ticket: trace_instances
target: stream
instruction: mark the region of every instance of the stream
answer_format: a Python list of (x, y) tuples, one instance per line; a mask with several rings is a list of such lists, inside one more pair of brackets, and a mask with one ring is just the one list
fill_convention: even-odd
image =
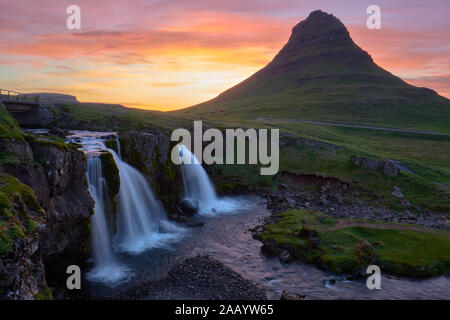
[[(204, 221), (205, 225), (201, 227), (189, 228), (182, 240), (165, 248), (151, 249), (137, 256), (124, 255), (119, 258), (125, 265), (132, 266), (134, 273), (133, 277), (128, 282), (117, 287), (110, 287), (99, 284), (92, 284), (91, 289), (101, 295), (102, 291), (106, 296), (113, 290), (134, 286), (144, 281), (162, 279), (171, 266), (183, 261), (187, 257), (198, 255), (209, 255), (265, 289), (269, 299), (279, 299), (282, 290), (303, 295), (308, 299), (450, 299), (450, 278), (443, 276), (425, 280), (417, 280), (401, 278), (382, 274), (381, 290), (368, 290), (363, 280), (349, 281), (342, 277), (332, 275), (313, 266), (298, 262), (287, 264), (281, 263), (278, 258), (268, 258), (261, 253), (260, 248), (262, 244), (257, 240), (253, 239), (249, 229), (261, 224), (264, 217), (270, 215), (263, 200), (256, 196), (246, 196), (235, 199), (248, 206), (233, 213), (224, 214), (213, 217), (198, 217), (198, 221)], [(330, 279), (336, 279), (332, 285)]]

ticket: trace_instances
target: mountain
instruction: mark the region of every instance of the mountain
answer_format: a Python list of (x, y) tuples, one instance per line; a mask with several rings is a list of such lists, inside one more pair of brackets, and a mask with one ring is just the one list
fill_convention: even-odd
[(319, 10), (312, 12), (309, 16), (294, 27), (290, 39), (269, 64), (244, 81), (222, 93), (212, 100), (175, 112), (179, 115), (212, 119), (239, 119), (256, 120), (262, 118), (286, 119), (304, 121), (330, 121), (357, 124), (386, 125), (405, 128), (427, 128), (447, 131), (450, 127), (450, 101), (430, 89), (414, 87), (375, 64), (371, 56), (355, 44), (343, 23), (332, 15)]

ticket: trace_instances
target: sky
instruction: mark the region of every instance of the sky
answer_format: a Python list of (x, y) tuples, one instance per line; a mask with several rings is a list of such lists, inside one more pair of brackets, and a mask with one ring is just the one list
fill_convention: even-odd
[[(126, 106), (167, 111), (190, 106), (211, 99), (223, 91), (245, 79), (267, 64), (288, 40), (292, 27), (308, 16), (310, 12), (319, 9), (334, 15), (346, 25), (354, 41), (371, 55), (376, 63), (411, 84), (431, 88), (450, 99), (450, 1), (446, 0), (384, 0), (356, 1), (316, 0), (123, 0), (0, 0), (0, 88), (29, 92), (54, 92), (76, 95), (79, 101), (90, 102), (119, 103)], [(368, 5), (377, 4), (381, 10), (381, 29), (369, 30), (366, 25)], [(71, 5), (78, 5), (81, 10), (81, 30), (69, 30), (65, 24), (69, 14), (65, 10)]]

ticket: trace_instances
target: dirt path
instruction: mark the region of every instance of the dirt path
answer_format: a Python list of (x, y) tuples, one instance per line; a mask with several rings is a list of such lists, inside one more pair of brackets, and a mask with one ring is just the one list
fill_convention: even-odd
[(304, 124), (320, 125), (327, 126), (346, 127), (353, 128), (368, 129), (384, 131), (411, 133), (431, 135), (450, 136), (450, 134), (430, 131), (426, 131), (407, 129), (403, 129), (383, 127), (378, 127), (363, 125), (357, 125), (337, 123), (326, 122), (310, 121), (290, 120), (282, 119), (277, 119), (261, 118), (256, 121), (263, 122), (269, 122), (273, 121), (280, 122), (299, 123)]

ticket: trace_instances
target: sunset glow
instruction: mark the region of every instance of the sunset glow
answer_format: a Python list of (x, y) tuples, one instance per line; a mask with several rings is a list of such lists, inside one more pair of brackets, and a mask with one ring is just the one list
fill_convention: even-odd
[(308, 16), (309, 12), (318, 9), (334, 14), (347, 26), (355, 42), (371, 54), (377, 64), (412, 84), (432, 88), (442, 95), (450, 98), (450, 22), (448, 18), (450, 1), (378, 1), (382, 14), (382, 30), (370, 30), (366, 28), (366, 7), (372, 3), (368, 1), (308, 1), (277, 0), (265, 1), (208, 1), (204, 0), (180, 1), (133, 1), (105, 0), (95, 1), (77, 0), (82, 12), (82, 28), (78, 31), (67, 30), (65, 22), (68, 16), (66, 9), (74, 1), (58, 0), (28, 1), (0, 0), (0, 31), (2, 38), (0, 45), (0, 88), (73, 94), (81, 101), (92, 102), (119, 103), (132, 107), (162, 110), (172, 110), (190, 106), (212, 98), (224, 90), (243, 80), (268, 63), (288, 39), (293, 26)]

